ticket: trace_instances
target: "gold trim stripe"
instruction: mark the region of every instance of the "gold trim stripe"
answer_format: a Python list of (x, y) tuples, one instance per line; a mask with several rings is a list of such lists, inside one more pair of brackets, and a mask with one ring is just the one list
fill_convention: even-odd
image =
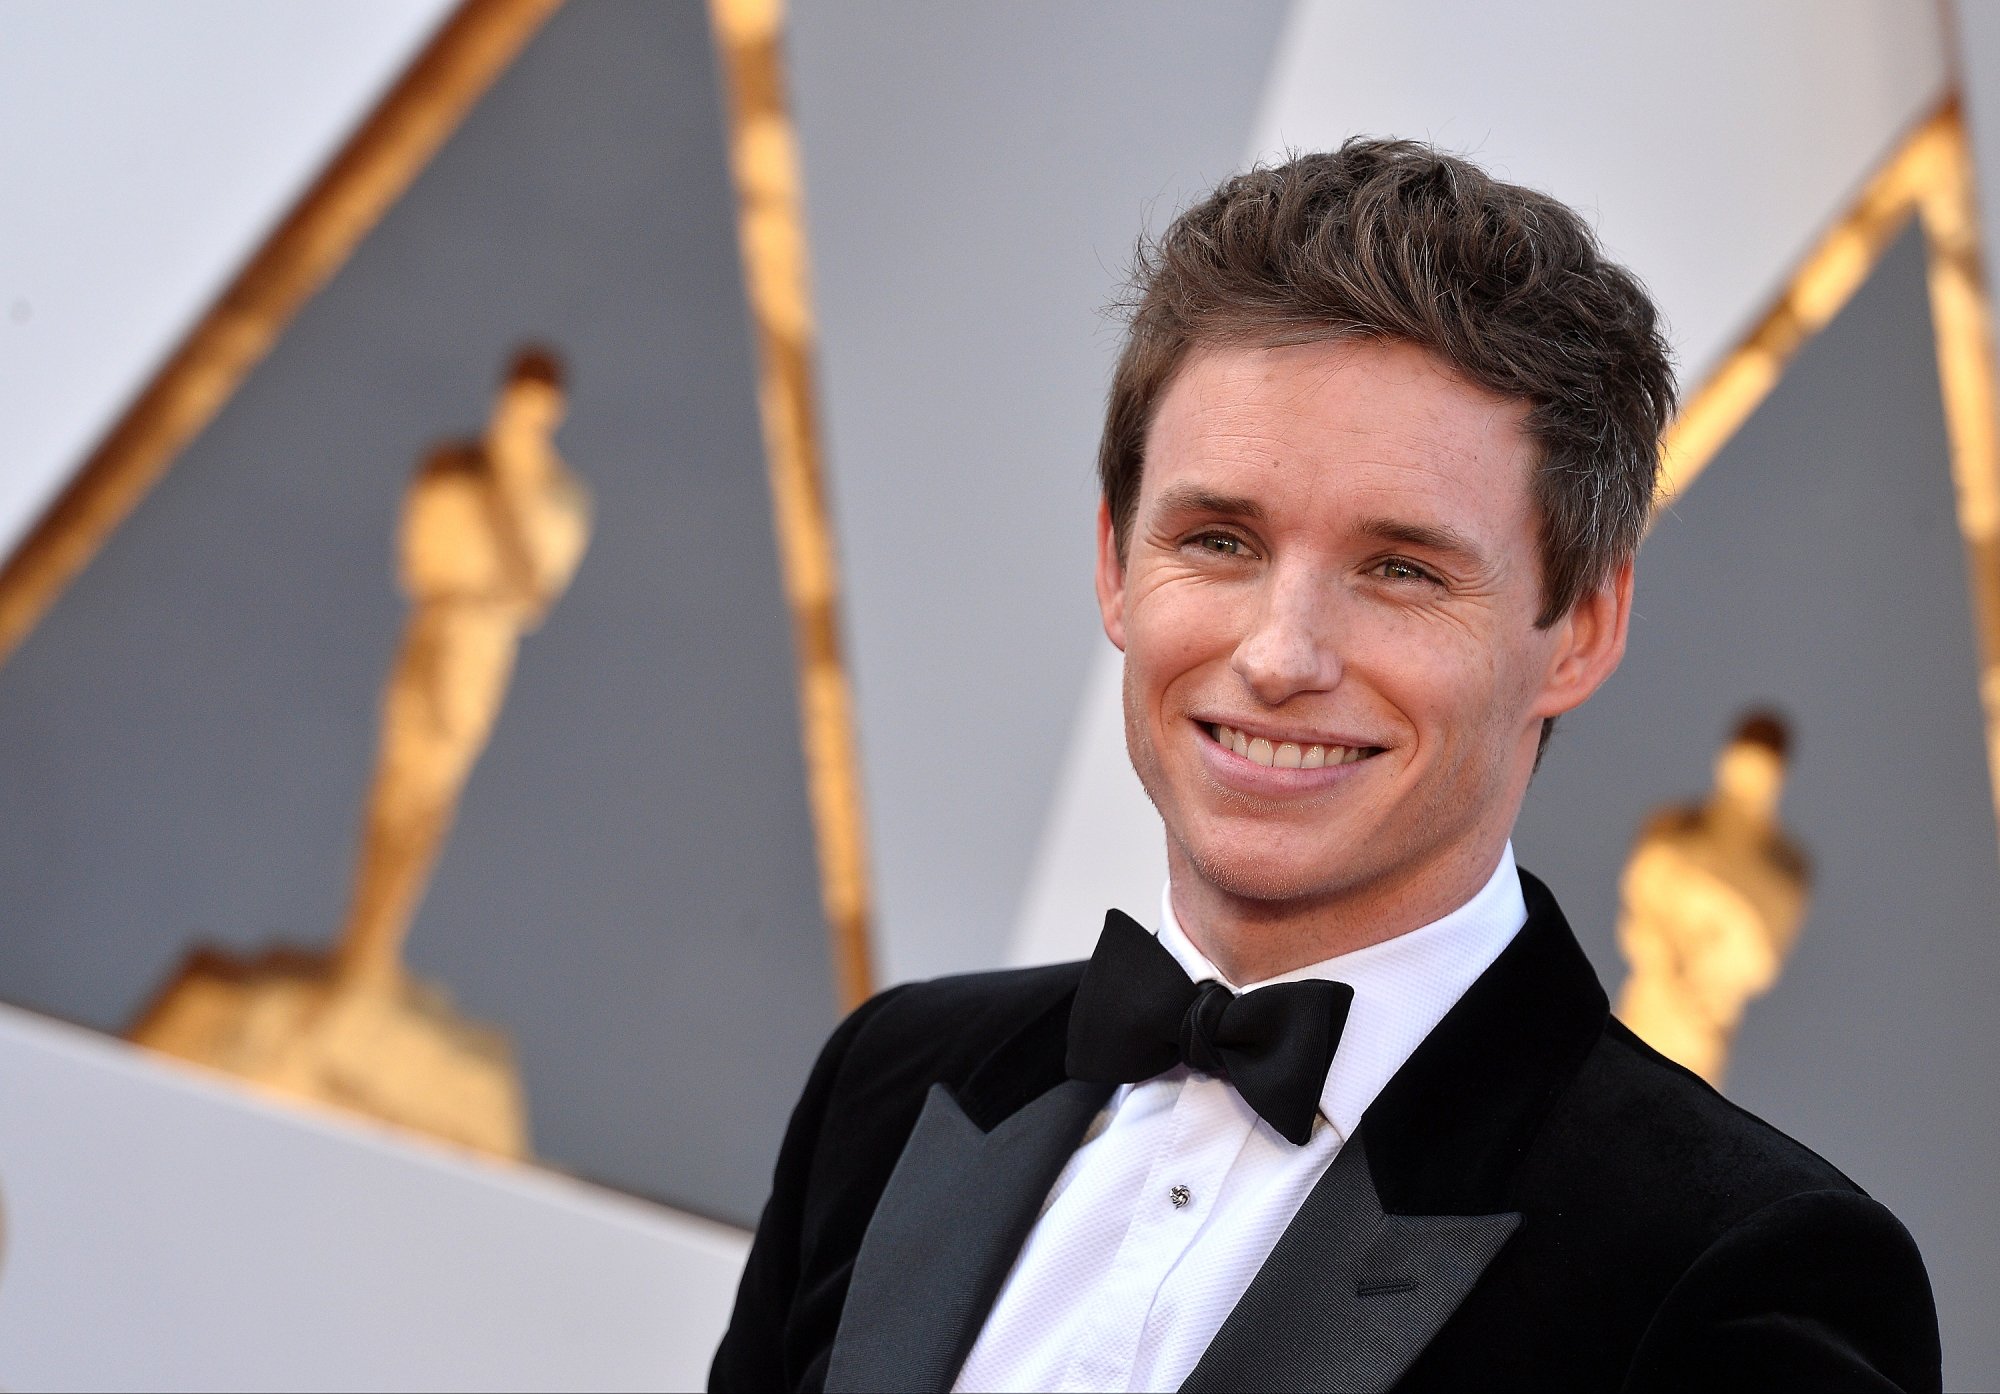
[(760, 364), (760, 403), (781, 568), (793, 619), (800, 688), (802, 735), (838, 1001), (845, 1010), (859, 1004), (873, 990), (869, 935), (871, 904), (865, 825), (851, 692), (844, 664), (838, 614), (838, 577), (818, 439), (808, 258), (797, 142), (786, 104), (782, 50), (783, 0), (709, 0), (728, 100), (730, 159), (739, 201), (739, 236)]
[(1687, 489), (1774, 388), (1798, 350), (1838, 314), (1915, 211), (1925, 188), (1933, 183), (1959, 128), (1955, 103), (1948, 101), (1905, 139), (1867, 182), (1857, 199), (1809, 251), (1768, 310), (1686, 403), (1667, 433), (1662, 446), (1662, 509)]
[(1980, 696), (1993, 804), (2000, 820), (2000, 383), (1992, 307), (1984, 274), (1976, 183), (1962, 107), (1953, 95), (1911, 133), (1868, 182), (1855, 202), (1806, 256), (1774, 304), (1689, 401), (1662, 443), (1662, 508), (1688, 488), (1776, 385), (1798, 350), (1839, 313), (1913, 214), (1924, 227), (1936, 356), (1960, 532), (1964, 543), (1978, 657)]
[(1958, 110), (1951, 110), (1949, 126), (1934, 143), (1934, 154), (1919, 198), (1928, 251), (1927, 271), (1941, 392), (1949, 441), (1958, 521), (1964, 544), (1980, 667), (1980, 693), (1996, 817), (2000, 817), (2000, 423), (1992, 312), (1983, 271), (1976, 191), (1970, 148)]
[(557, 0), (465, 0), (125, 412), (0, 570), (0, 661), (11, 655), (187, 444), (208, 424), (275, 343), (299, 309), (325, 284), (439, 149), (474, 104), (561, 2)]

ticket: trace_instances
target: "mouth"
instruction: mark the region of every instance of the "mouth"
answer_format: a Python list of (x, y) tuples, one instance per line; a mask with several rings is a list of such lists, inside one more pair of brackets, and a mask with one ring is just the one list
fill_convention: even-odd
[(1305, 738), (1295, 739), (1252, 733), (1220, 723), (1204, 721), (1197, 723), (1211, 742), (1255, 765), (1266, 768), (1312, 770), (1353, 764), (1383, 753), (1383, 747), (1315, 741)]

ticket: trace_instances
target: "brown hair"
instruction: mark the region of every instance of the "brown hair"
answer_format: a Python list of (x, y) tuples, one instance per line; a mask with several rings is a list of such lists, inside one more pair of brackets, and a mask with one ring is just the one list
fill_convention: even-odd
[(1654, 500), (1659, 435), (1675, 407), (1674, 372), (1654, 307), (1637, 278), (1605, 257), (1586, 223), (1550, 196), (1492, 178), (1472, 164), (1414, 141), (1355, 138), (1330, 153), (1307, 154), (1236, 176), (1176, 219), (1157, 243), (1142, 244), (1132, 282), (1128, 334), (1113, 378), (1099, 456), (1100, 479), (1123, 559), (1139, 492), (1146, 433), (1160, 400), (1192, 347), (1231, 344), (1269, 345), (1354, 337), (1403, 340), (1434, 352), (1472, 383), (1529, 405), (1526, 428), (1542, 449), (1533, 489), (1540, 520), (1543, 628), (1554, 623), (1636, 551)]

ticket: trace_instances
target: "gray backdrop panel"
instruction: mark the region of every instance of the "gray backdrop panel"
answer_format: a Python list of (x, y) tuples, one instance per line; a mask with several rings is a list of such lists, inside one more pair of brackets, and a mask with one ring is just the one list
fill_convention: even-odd
[(1625, 974), (1614, 943), (1617, 880), (1638, 825), (1657, 804), (1702, 796), (1719, 744), (1742, 708), (1768, 700), (1792, 715), (1797, 741), (1783, 819), (1814, 856), (1817, 885), (1791, 964), (1771, 995), (1749, 1007), (1727, 1093), (1840, 1165), (1908, 1223), (1929, 1261), (1943, 1317), (1948, 1388), (2000, 1383), (2000, 1220), (1985, 1159), (2000, 1153), (2000, 1032), (1992, 1005), (2000, 989), (2000, 853), (1983, 744), (1966, 573), (1955, 519), (1920, 240), (1913, 232), (1897, 244), (1838, 320), (1803, 352), (1777, 390), (1657, 529), (1643, 551), (1629, 657), (1607, 688), (1562, 726), (1531, 792), (1515, 841), (1522, 864), (1550, 881), (1613, 994)]
[(0, 675), (0, 857), (11, 923), (0, 941), (0, 996), (109, 1030), (120, 1030), (198, 936), (237, 945), (326, 942), (344, 912), (381, 686), (403, 620), (390, 551), (403, 481), (430, 442), (480, 428), (499, 368), (522, 337), (545, 337), (568, 357), (574, 410), (558, 442), (598, 499), (597, 536), (569, 595), (524, 646), (514, 687), (411, 940), (413, 966), (453, 987), (464, 1009), (514, 1032), (542, 1155), (578, 1172), (740, 1222), (755, 1217), (787, 1112), (834, 1010), (805, 794), (789, 624), (778, 580), (714, 64), (702, 6), (598, 2), (564, 8)]

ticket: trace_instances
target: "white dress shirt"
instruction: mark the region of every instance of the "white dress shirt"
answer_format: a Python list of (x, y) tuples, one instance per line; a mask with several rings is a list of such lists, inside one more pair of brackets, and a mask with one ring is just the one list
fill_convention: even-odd
[[(1314, 978), (1347, 982), (1355, 993), (1308, 1143), (1297, 1147), (1275, 1132), (1222, 1080), (1181, 1067), (1115, 1092), (1060, 1174), (955, 1384), (956, 1390), (1175, 1390), (1191, 1372), (1300, 1207), (1383, 1087), (1525, 923), (1526, 912), (1510, 843), (1485, 886), (1459, 910), (1410, 933), (1236, 990)], [(1164, 894), (1158, 937), (1193, 980), (1228, 981), (1187, 938)]]

